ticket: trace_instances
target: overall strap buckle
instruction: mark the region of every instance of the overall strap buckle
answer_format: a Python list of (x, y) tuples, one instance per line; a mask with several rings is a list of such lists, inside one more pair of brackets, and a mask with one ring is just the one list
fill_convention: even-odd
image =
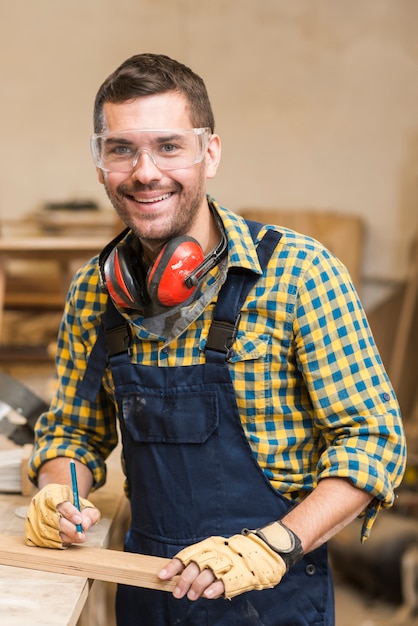
[(108, 329), (105, 330), (105, 334), (108, 358), (113, 356), (121, 353), (130, 351), (131, 339), (131, 333), (129, 325), (125, 323), (121, 325), (114, 328)]
[(228, 353), (237, 335), (240, 317), (239, 314), (234, 324), (227, 321), (217, 320), (213, 320), (209, 332), (206, 343), (206, 349), (224, 353)]

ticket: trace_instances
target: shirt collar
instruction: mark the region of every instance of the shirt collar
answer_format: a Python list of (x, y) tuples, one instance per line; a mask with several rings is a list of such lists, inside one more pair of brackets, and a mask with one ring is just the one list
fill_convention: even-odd
[[(222, 222), (226, 232), (228, 240), (228, 267), (240, 267), (254, 272), (260, 275), (262, 274), (262, 270), (258, 260), (256, 248), (246, 221), (239, 215), (219, 205), (212, 197), (208, 196), (208, 201), (213, 208), (218, 214)], [(256, 244), (259, 239), (257, 238)]]

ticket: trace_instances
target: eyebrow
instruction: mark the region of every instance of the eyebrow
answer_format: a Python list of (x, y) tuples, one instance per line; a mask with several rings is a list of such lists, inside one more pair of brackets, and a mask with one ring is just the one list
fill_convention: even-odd
[[(121, 131), (121, 134), (116, 136), (105, 137), (106, 143), (124, 143), (128, 144), (133, 143), (133, 139), (125, 138), (123, 134), (126, 131)], [(178, 139), (182, 137), (182, 135), (178, 133), (174, 133), (167, 128), (167, 132), (172, 134), (157, 136), (155, 139), (160, 142), (165, 141), (169, 141)], [(139, 130), (138, 132), (153, 132), (151, 128), (149, 131), (145, 130), (143, 131)], [(158, 132), (164, 132), (159, 130)], [(130, 132), (135, 132), (134, 130)]]
[(177, 139), (182, 137), (183, 136), (177, 133), (175, 135), (173, 132), (173, 134), (166, 136), (162, 137), (158, 137), (158, 140), (161, 141), (165, 141), (170, 140)]
[(118, 144), (122, 143), (126, 144), (130, 144), (134, 143), (130, 140), (123, 137), (106, 137), (105, 139), (105, 143), (108, 144)]

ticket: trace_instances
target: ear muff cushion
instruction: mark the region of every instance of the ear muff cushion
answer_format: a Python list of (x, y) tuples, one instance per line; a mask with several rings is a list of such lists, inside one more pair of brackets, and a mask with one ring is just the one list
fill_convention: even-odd
[(104, 270), (107, 288), (110, 295), (115, 304), (123, 308), (137, 309), (141, 310), (149, 301), (145, 286), (141, 287), (141, 280), (142, 272), (138, 258), (138, 252), (125, 242), (121, 242), (114, 248), (105, 262), (104, 266)]
[(119, 250), (116, 246), (112, 251), (108, 258), (106, 260), (104, 266), (104, 271), (106, 282), (106, 286), (111, 297), (115, 304), (124, 308), (132, 306), (133, 300), (133, 296), (126, 283), (121, 269), (119, 255)]
[(193, 286), (190, 288), (186, 285), (185, 280), (204, 260), (204, 253), (199, 243), (191, 237), (184, 236), (175, 238), (168, 242), (161, 250), (149, 272), (147, 280), (148, 293), (153, 301), (167, 307), (174, 306), (183, 302), (189, 298), (194, 292), (197, 287)]

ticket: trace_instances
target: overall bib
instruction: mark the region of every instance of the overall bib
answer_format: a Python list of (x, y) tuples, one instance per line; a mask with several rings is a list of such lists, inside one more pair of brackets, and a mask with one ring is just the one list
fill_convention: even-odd
[[(181, 548), (213, 535), (228, 536), (239, 533), (244, 528), (254, 529), (284, 516), (291, 504), (273, 489), (254, 457), (241, 424), (233, 385), (226, 362), (225, 329), (230, 333), (247, 294), (257, 277), (231, 271), (219, 294), (214, 316), (213, 333), (209, 335), (205, 363), (193, 366), (165, 367), (133, 365), (126, 350), (110, 357), (110, 365), (115, 385), (127, 478), (131, 494), (132, 522), (125, 541), (125, 551), (172, 558)], [(326, 545), (300, 560), (274, 589), (247, 592), (228, 601), (224, 599), (189, 601), (186, 597), (178, 601), (170, 593), (119, 585), (116, 605), (118, 626), (332, 626), (334, 622), (333, 586), (328, 566)], [(115, 326), (117, 311), (110, 302), (104, 325)], [(262, 259), (265, 237), (257, 248)]]

